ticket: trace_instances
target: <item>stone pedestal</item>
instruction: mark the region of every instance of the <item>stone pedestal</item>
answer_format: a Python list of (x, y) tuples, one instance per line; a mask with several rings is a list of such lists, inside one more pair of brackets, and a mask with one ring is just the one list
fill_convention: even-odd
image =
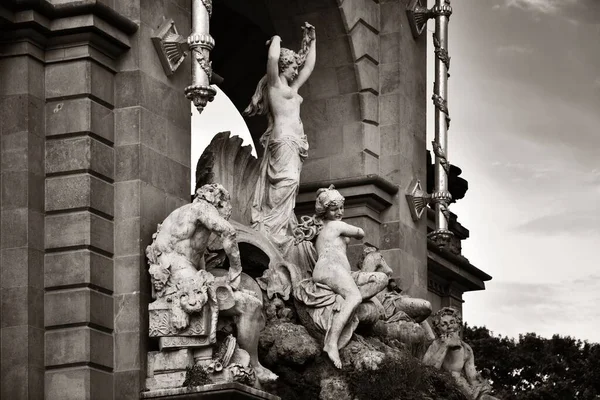
[(256, 389), (237, 383), (224, 383), (222, 384), (213, 384), (195, 387), (187, 388), (167, 389), (144, 392), (140, 395), (142, 399), (197, 400), (245, 400), (250, 399), (263, 400), (280, 400), (280, 398), (260, 390)]

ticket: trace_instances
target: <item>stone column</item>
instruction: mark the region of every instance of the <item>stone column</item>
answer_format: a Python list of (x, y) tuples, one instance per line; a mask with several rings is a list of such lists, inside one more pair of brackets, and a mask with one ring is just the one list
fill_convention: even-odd
[(2, 194), (1, 252), (2, 308), (1, 397), (9, 399), (74, 399), (113, 398), (114, 343), (113, 332), (114, 177), (114, 76), (117, 70), (115, 60), (130, 47), (128, 36), (137, 30), (137, 26), (103, 2), (47, 1), (26, 2), (7, 0), (0, 7), (0, 18), (4, 29), (0, 45), (0, 64), (2, 105), (0, 113), (2, 139), (1, 164)]
[(399, 186), (399, 191), (394, 200), (394, 204), (381, 215), (384, 222), (381, 226), (381, 248), (385, 257), (401, 279), (401, 285), (410, 295), (425, 298), (427, 294), (427, 245), (425, 221), (413, 222), (404, 194), (412, 179), (417, 177), (422, 182), (426, 182), (426, 36), (413, 40), (405, 11), (408, 0), (381, 1), (380, 8), (381, 21), (380, 44), (381, 57), (379, 66), (380, 82), (379, 113), (379, 125), (381, 146), (380, 165), (380, 175)]
[(161, 24), (163, 16), (174, 19), (179, 32), (183, 34), (190, 32), (191, 1), (140, 1), (124, 2), (128, 5), (117, 5), (127, 17), (139, 23), (139, 30), (131, 39), (131, 50), (121, 58), (115, 80), (115, 211), (114, 228), (115, 236), (114, 339), (115, 347), (114, 370), (114, 399), (139, 399), (139, 392), (144, 389), (147, 351), (157, 344), (148, 342), (147, 306), (151, 299), (145, 251), (158, 224), (174, 209), (190, 201), (190, 186), (191, 106), (184, 94), (184, 88), (190, 84), (190, 61), (186, 60), (171, 77), (166, 77), (151, 40), (152, 33)]
[(0, 258), (0, 295), (1, 299), (0, 316), (0, 397), (8, 399), (43, 399), (44, 385), (44, 166), (44, 101), (45, 95), (43, 53), (35, 45), (25, 42), (1, 43), (0, 56), (0, 131), (1, 135), (0, 168), (1, 191)]

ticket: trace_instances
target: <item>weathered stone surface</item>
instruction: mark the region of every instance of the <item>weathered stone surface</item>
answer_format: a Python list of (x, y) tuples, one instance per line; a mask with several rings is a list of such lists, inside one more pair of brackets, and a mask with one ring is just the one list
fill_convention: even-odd
[(82, 171), (92, 171), (103, 176), (108, 180), (114, 179), (114, 152), (112, 148), (90, 137), (78, 137), (48, 141), (46, 145), (46, 174)]
[(113, 223), (106, 219), (86, 211), (67, 214), (52, 215), (46, 217), (46, 228), (45, 233), (47, 249), (76, 246), (91, 246), (110, 253), (114, 253), (113, 227)]
[(261, 333), (259, 347), (264, 360), (268, 364), (272, 364), (280, 362), (285, 362), (302, 365), (318, 356), (322, 352), (320, 346), (317, 342), (308, 332), (304, 326), (286, 322), (268, 325)]
[(76, 99), (69, 99), (50, 102), (46, 103), (46, 135), (49, 136), (85, 132), (89, 132), (98, 136), (110, 142), (114, 142), (114, 114), (110, 109), (88, 98), (80, 98)]
[(89, 208), (110, 216), (114, 214), (114, 190), (113, 185), (106, 182), (89, 174), (78, 174), (69, 176), (48, 178), (46, 181), (46, 211), (54, 211), (83, 208)]
[(44, 98), (43, 64), (35, 58), (23, 55), (21, 56), (9, 57), (3, 58), (0, 64), (0, 74), (3, 78), (3, 83), (0, 87), (0, 95), (30, 94), (41, 99)]
[(380, 148), (380, 137), (379, 128), (374, 125), (361, 122), (355, 122), (357, 123), (345, 124), (343, 127), (343, 134), (344, 152), (353, 153), (365, 150), (374, 155), (379, 155), (381, 151)]
[(44, 255), (41, 251), (24, 247), (18, 248), (5, 249), (1, 251), (2, 263), (0, 266), (0, 284), (2, 288), (19, 287), (23, 287), (28, 286), (36, 288), (43, 288), (43, 277), (38, 273), (40, 265), (42, 265)]
[(338, 95), (340, 91), (338, 87), (338, 83), (336, 74), (336, 70), (333, 66), (328, 68), (319, 68), (314, 71), (309, 82), (310, 92), (311, 98), (317, 99), (322, 98), (326, 98)]
[(3, 96), (0, 101), (3, 111), (1, 124), (3, 137), (5, 135), (21, 132), (28, 132), (36, 136), (43, 137), (44, 133), (44, 103), (42, 99), (26, 94)]
[(155, 352), (148, 352), (148, 370), (154, 372), (148, 376), (151, 376), (157, 374), (170, 372), (183, 371), (188, 367), (193, 365), (194, 361), (191, 349), (178, 349), (178, 350)]
[(113, 400), (113, 378), (111, 373), (88, 367), (78, 367), (76, 368), (62, 369), (46, 371), (45, 380), (46, 385), (45, 396), (45, 400), (79, 400), (83, 399), (106, 400)]
[(361, 19), (350, 32), (350, 38), (354, 60), (359, 60), (365, 57), (369, 58), (375, 63), (379, 63), (380, 58), (379, 53), (380, 55), (379, 36)]
[(352, 64), (341, 66), (336, 68), (336, 74), (339, 91), (340, 94), (354, 93), (358, 90), (357, 77), (356, 78), (355, 66)]
[(390, 63), (396, 63), (402, 61), (401, 49), (400, 44), (400, 32), (391, 32), (393, 33), (380, 34), (380, 43), (381, 55), (380, 62), (381, 64)]
[(66, 252), (45, 254), (44, 281), (45, 287), (49, 288), (73, 285), (90, 284), (107, 290), (112, 291), (113, 287), (113, 264), (112, 260), (104, 256), (89, 250), (79, 250)]
[(375, 31), (379, 31), (380, 27), (379, 5), (377, 2), (370, 0), (345, 0), (341, 5), (342, 17), (347, 32), (350, 32), (358, 22), (362, 19)]
[[(85, 94), (91, 95), (109, 104), (114, 104), (113, 83), (113, 74), (109, 71), (95, 62), (87, 60), (77, 60), (68, 62), (51, 64), (46, 67), (45, 88), (46, 99)], [(70, 82), (66, 86), (64, 82)]]
[(78, 327), (65, 329), (47, 331), (45, 337), (45, 362), (46, 366), (59, 366), (64, 364), (83, 363), (91, 363), (100, 365), (109, 368), (113, 368), (113, 340), (112, 335), (87, 327)]
[(342, 154), (331, 157), (331, 176), (335, 176), (337, 178), (345, 178), (371, 174), (377, 174), (379, 171), (379, 161), (377, 157), (367, 152), (363, 151), (362, 152), (350, 154)]
[(119, 332), (113, 334), (115, 349), (115, 362), (114, 371), (124, 371), (141, 369), (144, 364), (143, 356), (146, 352), (148, 348), (148, 340), (145, 333), (138, 331), (133, 331), (131, 332)]
[(113, 329), (113, 301), (111, 296), (86, 288), (46, 292), (44, 300), (45, 310), (44, 309), (45, 327), (59, 326), (73, 324), (84, 324), (89, 323), (109, 329)]
[(376, 124), (380, 121), (379, 109), (379, 97), (373, 93), (369, 92), (363, 92), (359, 94), (360, 114), (360, 121)]
[(173, 388), (182, 387), (185, 380), (186, 375), (186, 371), (177, 371), (168, 373), (156, 374), (152, 377), (146, 379), (146, 389), (151, 390), (149, 391), (169, 388)]
[(388, 63), (386, 64), (380, 64), (379, 69), (381, 78), (380, 85), (380, 93), (383, 94), (391, 93), (398, 90), (400, 87), (401, 81), (400, 76), (400, 63)]

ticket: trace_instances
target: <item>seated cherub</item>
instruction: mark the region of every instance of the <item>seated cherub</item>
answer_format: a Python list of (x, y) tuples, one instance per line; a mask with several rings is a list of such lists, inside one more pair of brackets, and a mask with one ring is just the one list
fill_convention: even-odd
[(491, 391), (491, 385), (477, 373), (474, 361), (474, 356), (471, 347), (460, 338), (460, 332), (462, 324), (460, 313), (456, 310), (446, 306), (434, 314), (433, 319), (433, 326), (434, 330), (438, 336), (430, 345), (423, 359), (423, 362), (438, 369), (442, 368), (451, 373), (460, 389), (469, 399), (478, 400), (493, 400), (497, 399), (487, 393)]

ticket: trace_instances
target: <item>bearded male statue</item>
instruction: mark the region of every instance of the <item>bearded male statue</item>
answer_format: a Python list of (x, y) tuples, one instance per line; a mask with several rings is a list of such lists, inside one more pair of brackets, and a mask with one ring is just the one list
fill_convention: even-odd
[[(218, 316), (232, 316), (237, 328), (237, 342), (240, 348), (248, 352), (251, 365), (254, 369), (259, 380), (263, 382), (275, 380), (277, 376), (259, 363), (257, 351), (259, 335), (265, 324), (262, 308), (262, 299), (260, 289), (254, 280), (242, 273), (242, 268), (238, 246), (236, 240), (236, 230), (228, 221), (232, 210), (229, 193), (219, 184), (207, 184), (198, 189), (194, 201), (175, 210), (160, 224), (151, 244), (146, 248), (146, 254), (150, 264), (149, 271), (152, 279), (154, 303), (150, 304), (150, 309), (157, 304), (163, 309), (165, 304), (170, 305), (170, 322), (166, 322), (169, 336), (192, 336), (201, 328), (194, 328), (191, 323), (191, 316), (200, 313), (208, 303), (211, 312), (210, 333), (212, 344), (214, 339)], [(205, 270), (204, 256), (213, 233), (221, 239), (223, 248), (229, 260), (230, 270), (219, 275), (216, 270), (209, 272)], [(151, 336), (161, 336), (161, 332), (156, 333), (151, 320), (150, 332)]]
[(474, 361), (474, 355), (471, 347), (460, 338), (460, 333), (462, 321), (459, 311), (450, 307), (444, 307), (433, 315), (433, 328), (438, 336), (431, 344), (423, 358), (423, 362), (438, 369), (442, 369), (451, 373), (460, 389), (469, 399), (478, 400), (498, 400), (487, 393), (491, 392), (491, 385), (477, 373)]

